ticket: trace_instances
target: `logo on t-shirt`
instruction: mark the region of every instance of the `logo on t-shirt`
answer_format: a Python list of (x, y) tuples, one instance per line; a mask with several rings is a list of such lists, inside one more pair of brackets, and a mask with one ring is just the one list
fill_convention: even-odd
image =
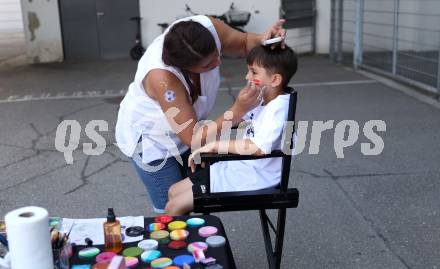
[(246, 134), (247, 132), (247, 136), (251, 136), (252, 134), (252, 137), (255, 137), (254, 128), (252, 124), (247, 128)]
[(255, 137), (254, 128), (253, 123), (254, 113), (251, 113), (249, 117), (249, 118), (251, 122), (247, 128), (246, 133), (248, 137), (249, 135), (249, 138), (252, 134), (252, 137)]

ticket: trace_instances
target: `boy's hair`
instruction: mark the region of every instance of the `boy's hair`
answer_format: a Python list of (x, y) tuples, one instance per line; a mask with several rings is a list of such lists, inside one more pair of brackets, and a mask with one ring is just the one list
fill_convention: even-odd
[(279, 46), (272, 49), (268, 46), (256, 45), (249, 53), (246, 60), (248, 65), (255, 64), (264, 68), (265, 68), (268, 73), (275, 74), (280, 74), (282, 77), (282, 90), (285, 90), (290, 80), (297, 71), (297, 57), (295, 53), (291, 48), (286, 45), (284, 50)]

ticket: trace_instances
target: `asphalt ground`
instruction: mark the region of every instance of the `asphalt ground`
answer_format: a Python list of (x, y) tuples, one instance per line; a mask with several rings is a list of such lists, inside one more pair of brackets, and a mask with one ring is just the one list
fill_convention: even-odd
[[(393, 86), (330, 62), (326, 57), (318, 56), (300, 58), (299, 72), (292, 82), (299, 94), (296, 120), (308, 123), (308, 133), (304, 151), (293, 158), (290, 185), (300, 190), (299, 208), (288, 210), (282, 268), (436, 268), (440, 266), (440, 197), (440, 133), (440, 113), (438, 107), (415, 98), (399, 90), (399, 85)], [(153, 213), (148, 197), (129, 160), (114, 145), (114, 129), (119, 101), (135, 73), (136, 62), (122, 60), (103, 62), (71, 62), (16, 67), (0, 70), (0, 218), (12, 209), (29, 205), (37, 205), (47, 208), (52, 216), (75, 218), (105, 217), (107, 207), (113, 207), (119, 216), (138, 215), (149, 216)], [(266, 268), (267, 264), (262, 236), (257, 212), (232, 212), (217, 214), (225, 225), (238, 268)], [(211, 117), (219, 115), (232, 103), (236, 89), (243, 85), (246, 68), (243, 60), (226, 59), (222, 68), (222, 84)], [(56, 150), (54, 144), (57, 126), (64, 120), (77, 120), (82, 128), (79, 146), (73, 153), (74, 164), (67, 164), (62, 153)], [(354, 120), (360, 125), (359, 138), (354, 145), (344, 150), (344, 158), (337, 158), (334, 146), (335, 126), (343, 120)], [(376, 132), (383, 138), (384, 148), (379, 156), (365, 156), (361, 151), (361, 143), (369, 142), (362, 129), (366, 122), (371, 120), (383, 120), (386, 124), (386, 132)], [(107, 142), (105, 152), (98, 156), (89, 156), (83, 153), (83, 144), (92, 142), (84, 133), (85, 126), (92, 120), (108, 121), (108, 131), (99, 132)], [(313, 122), (334, 120), (333, 128), (322, 133), (319, 154), (308, 154)]]

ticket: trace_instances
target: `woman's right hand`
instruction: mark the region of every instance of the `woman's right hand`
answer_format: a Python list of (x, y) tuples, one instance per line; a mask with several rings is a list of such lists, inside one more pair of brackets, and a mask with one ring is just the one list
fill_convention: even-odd
[(261, 100), (259, 91), (255, 89), (253, 89), (247, 85), (242, 89), (240, 91), (233, 106), (233, 112), (241, 114), (240, 117), (260, 104)]

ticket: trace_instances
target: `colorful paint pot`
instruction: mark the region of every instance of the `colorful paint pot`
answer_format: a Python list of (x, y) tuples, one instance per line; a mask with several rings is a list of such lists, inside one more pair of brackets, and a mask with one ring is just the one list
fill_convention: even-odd
[(132, 268), (137, 266), (139, 262), (138, 258), (134, 257), (125, 257), (124, 260), (125, 258), (125, 263), (126, 267), (131, 268)]
[(208, 249), (208, 245), (204, 242), (193, 242), (188, 245), (187, 250), (191, 253), (193, 253), (195, 249), (205, 251)]
[(124, 257), (136, 257), (142, 254), (145, 251), (141, 248), (137, 247), (129, 247), (131, 248), (124, 249), (122, 253)]
[(170, 234), (171, 241), (172, 240), (184, 240), (188, 237), (189, 233), (187, 230), (184, 230), (181, 229), (177, 230), (173, 230)]
[(205, 220), (201, 218), (191, 218), (186, 221), (186, 222), (189, 227), (199, 227), (205, 224)]
[(94, 247), (86, 247), (88, 248), (81, 249), (78, 253), (78, 257), (82, 259), (93, 258), (97, 256), (100, 252), (100, 250), (98, 248)]
[(162, 223), (158, 222), (160, 223), (150, 223), (148, 226), (148, 231), (151, 232), (157, 231), (160, 230), (164, 230), (166, 227), (166, 225)]
[(212, 226), (203, 226), (205, 227), (201, 227), (198, 232), (201, 237), (207, 237), (212, 236), (217, 234), (218, 230), (216, 227)]
[(187, 223), (183, 221), (173, 221), (168, 224), (168, 230), (172, 231), (176, 230), (185, 229), (187, 225)]
[(138, 247), (143, 249), (145, 251), (150, 250), (154, 250), (158, 248), (158, 241), (153, 239), (145, 239), (147, 240), (143, 240), (138, 243)]
[(148, 250), (150, 251), (146, 251), (141, 254), (141, 260), (144, 262), (148, 263), (152, 262), (152, 261), (157, 259), (161, 256), (161, 252), (157, 250)]
[(168, 266), (172, 265), (173, 261), (169, 258), (163, 257), (165, 258), (160, 258), (152, 261), (150, 265), (151, 265), (152, 268), (164, 268)]
[(116, 254), (112, 252), (102, 252), (102, 253), (96, 256), (96, 259), (97, 263), (107, 262), (110, 263), (113, 257), (117, 255)]

